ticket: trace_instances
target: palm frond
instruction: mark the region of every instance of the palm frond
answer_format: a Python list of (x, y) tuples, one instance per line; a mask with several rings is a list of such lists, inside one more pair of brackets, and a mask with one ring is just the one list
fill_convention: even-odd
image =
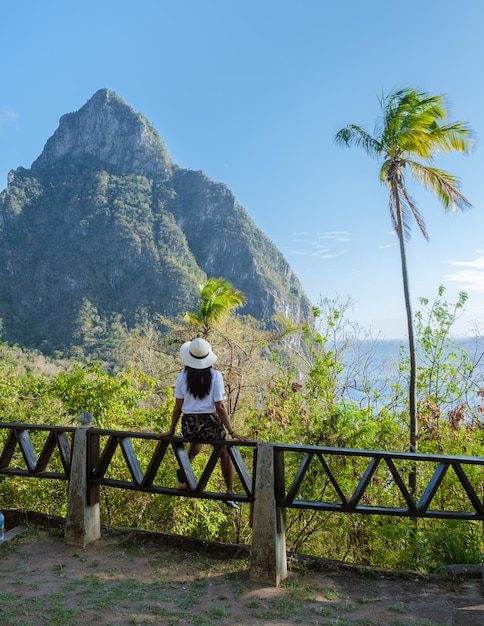
[(471, 129), (463, 122), (459, 122), (440, 126), (436, 125), (429, 131), (434, 144), (434, 150), (444, 153), (450, 151), (454, 151), (466, 153), (470, 152), (474, 146), (476, 141), (475, 136)]
[(381, 146), (379, 141), (362, 128), (356, 125), (348, 125), (337, 133), (334, 139), (335, 143), (342, 145), (362, 147), (366, 153), (372, 156), (378, 156), (381, 152)]
[[(401, 207), (404, 236), (405, 240), (410, 240), (412, 232), (413, 219), (415, 219), (424, 237), (428, 240), (428, 236), (423, 219), (414, 201), (409, 195), (405, 187), (403, 180), (396, 184), (396, 193), (398, 193), (398, 201)], [(394, 194), (394, 188), (388, 180), (387, 182), (389, 193), (389, 206), (392, 225), (397, 235), (399, 235), (399, 229), (397, 213), (397, 199)]]
[(394, 196), (393, 191), (390, 187), (389, 192), (389, 206), (391, 222), (394, 230), (397, 235), (399, 235), (399, 227), (398, 223), (397, 214), (396, 198)]
[(184, 320), (195, 327), (202, 328), (206, 335), (214, 324), (229, 315), (230, 311), (242, 305), (245, 300), (245, 295), (240, 291), (234, 288), (230, 282), (222, 278), (212, 278), (208, 279), (206, 283), (199, 286), (200, 298), (196, 312), (186, 312), (184, 315)]
[(413, 178), (438, 197), (446, 211), (454, 212), (456, 209), (465, 210), (473, 207), (459, 190), (460, 182), (459, 178), (443, 170), (428, 166), (412, 160), (408, 165)]
[(447, 118), (447, 111), (444, 96), (432, 96), (410, 89), (406, 89), (390, 94), (385, 105), (385, 129), (381, 141), (387, 145), (398, 145), (402, 153), (409, 157), (418, 157), (432, 161), (436, 152), (458, 151), (468, 152), (474, 144), (474, 137), (472, 132), (466, 124), (462, 122), (440, 125), (439, 121)]
[(203, 327), (203, 322), (196, 313), (193, 313), (186, 311), (183, 316), (183, 320), (189, 324), (198, 327)]
[(427, 241), (429, 240), (429, 236), (427, 231), (423, 217), (418, 208), (413, 198), (409, 195), (407, 190), (405, 186), (402, 186), (400, 190), (401, 195), (405, 200), (406, 211), (404, 213), (410, 215), (410, 211), (415, 220), (422, 234)]

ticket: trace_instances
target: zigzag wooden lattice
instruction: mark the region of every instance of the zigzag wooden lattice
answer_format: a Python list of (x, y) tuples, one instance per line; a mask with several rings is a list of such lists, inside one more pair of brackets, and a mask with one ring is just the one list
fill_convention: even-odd
[[(74, 432), (75, 428), (63, 427), (48, 427), (0, 423), (1, 427), (9, 429), (0, 457), (0, 473), (5, 474), (49, 478), (68, 479), (71, 465), (71, 444), (67, 433)], [(36, 452), (29, 432), (33, 431), (49, 432), (38, 456)], [(46, 471), (47, 466), (55, 457), (57, 451), (64, 471)], [(25, 468), (11, 466), (16, 450), (20, 450), (25, 464)]]
[[(227, 494), (223, 494), (207, 491), (206, 488), (224, 448), (227, 448), (244, 491), (240, 494), (231, 494), (229, 498), (243, 502), (253, 502), (253, 480), (246, 468), (238, 447), (222, 442), (212, 444), (212, 452), (199, 478), (195, 476), (192, 465), (189, 460), (183, 439), (179, 437), (157, 439), (153, 434), (147, 434), (93, 429), (88, 432), (89, 438), (90, 496), (89, 503), (97, 501), (100, 485), (165, 494), (173, 494), (222, 500), (228, 498)], [(170, 447), (187, 488), (182, 490), (165, 485), (155, 484), (157, 473)], [(144, 472), (133, 445), (133, 439), (155, 440), (155, 445), (145, 471)], [(106, 476), (118, 448), (122, 453), (126, 467), (131, 477), (131, 481)], [(107, 437), (107, 442), (101, 448), (101, 439)], [(249, 446), (254, 447), (256, 443), (252, 442)]]
[[(278, 505), (285, 508), (302, 508), (357, 513), (418, 517), (484, 520), (484, 502), (479, 496), (465, 469), (477, 466), (483, 477), (479, 482), (482, 486), (484, 477), (480, 468), (484, 468), (484, 458), (447, 456), (375, 451), (368, 451), (283, 445), (275, 445), (276, 463), (276, 490)], [(350, 494), (345, 493), (342, 485), (343, 475), (339, 476), (328, 460), (336, 455), (347, 462), (350, 457), (369, 458), (366, 467), (361, 473), (356, 486)], [(371, 498), (368, 491), (377, 470), (383, 471), (387, 478), (387, 482), (402, 500), (404, 506), (383, 506), (379, 504), (370, 504)], [(434, 465), (435, 467), (429, 479), (421, 479), (423, 489), (419, 498), (413, 496), (405, 484), (405, 477), (395, 464), (396, 460), (412, 464)], [(459, 494), (466, 504), (468, 510), (454, 510), (448, 507), (446, 498), (442, 498), (438, 508), (431, 508), (450, 468), (454, 472), (461, 489)], [(310, 469), (323, 479), (335, 495), (334, 501), (297, 498), (305, 479), (314, 481), (314, 475), (308, 476)], [(284, 453), (301, 453), (303, 457), (294, 476), (286, 488), (286, 476)], [(383, 490), (379, 490), (380, 497)]]

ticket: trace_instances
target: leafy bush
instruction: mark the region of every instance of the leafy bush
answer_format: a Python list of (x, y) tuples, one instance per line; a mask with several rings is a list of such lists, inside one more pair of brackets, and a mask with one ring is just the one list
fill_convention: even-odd
[[(237, 430), (259, 441), (363, 449), (406, 450), (408, 443), (405, 381), (408, 374), (408, 361), (404, 351), (394, 371), (386, 370), (386, 384), (376, 387), (374, 374), (381, 366), (374, 352), (358, 353), (358, 328), (343, 321), (347, 305), (325, 301), (316, 313), (315, 325), (298, 328), (281, 320), (269, 331), (250, 318), (229, 318), (211, 332), (227, 387), (227, 404)], [(106, 368), (97, 363), (48, 360), (36, 354), (0, 345), (0, 413), (4, 422), (75, 426), (78, 415), (86, 410), (94, 415), (97, 427), (160, 433), (169, 427), (173, 402), (173, 383), (181, 367), (175, 357), (177, 346), (194, 332), (185, 326), (171, 325), (163, 336), (150, 321), (118, 341), (115, 351), (118, 361)], [(354, 562), (391, 567), (414, 567), (428, 572), (450, 562), (481, 562), (479, 525), (471, 522), (390, 518), (288, 509), (287, 514), (287, 546), (291, 550)], [(453, 319), (466, 300), (462, 297), (454, 308), (445, 303), (441, 289), (435, 303), (416, 315), (421, 358), (419, 374), (419, 447), (422, 452), (484, 456), (482, 413), (468, 402), (469, 394), (482, 388), (479, 371), (480, 353), (460, 352), (450, 333)], [(111, 525), (144, 528), (225, 541), (251, 542), (250, 511), (245, 505), (239, 514), (228, 514), (222, 503), (199, 499), (159, 496), (105, 487), (101, 491), (101, 521)], [(65, 484), (60, 481), (0, 477), (2, 506), (64, 515), (67, 501)], [(346, 495), (351, 496), (368, 463), (364, 458), (340, 456), (330, 459)], [(311, 500), (331, 498), (332, 485), (315, 464), (311, 466), (297, 496)], [(398, 496), (392, 493), (392, 480), (384, 470), (376, 473), (367, 497), (398, 503)], [(463, 505), (459, 480), (449, 471), (443, 483), (446, 496), (458, 511)], [(176, 462), (167, 458), (160, 467), (159, 480), (167, 485), (176, 484)], [(152, 443), (144, 441), (133, 444), (143, 469), (149, 461)], [(300, 454), (286, 454), (285, 471), (289, 477), (297, 472), (301, 462)], [(109, 471), (119, 478), (127, 471), (120, 450)], [(211, 449), (207, 445), (193, 464), (197, 475), (201, 472)], [(217, 492), (225, 490), (219, 468), (215, 469), (210, 488)], [(478, 466), (469, 473), (472, 483), (484, 489)], [(419, 476), (423, 485), (434, 468), (428, 467)], [(40, 445), (41, 433), (32, 438)], [(0, 428), (0, 445), (5, 433)]]

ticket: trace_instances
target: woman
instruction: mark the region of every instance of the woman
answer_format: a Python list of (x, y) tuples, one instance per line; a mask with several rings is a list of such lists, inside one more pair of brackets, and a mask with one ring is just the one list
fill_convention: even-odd
[[(197, 338), (183, 344), (180, 350), (180, 356), (186, 368), (177, 377), (175, 388), (175, 402), (170, 430), (159, 437), (172, 436), (182, 413), (182, 432), (184, 437), (191, 440), (188, 452), (188, 456), (191, 462), (202, 448), (204, 442), (212, 442), (226, 438), (226, 429), (230, 437), (247, 442), (247, 438), (235, 432), (233, 428), (224, 403), (225, 392), (223, 377), (221, 372), (212, 368), (213, 364), (217, 361), (217, 356), (213, 352), (210, 343), (202, 338)], [(233, 480), (234, 468), (226, 447), (224, 447), (220, 457), (222, 473), (227, 487), (227, 493), (233, 493)], [(239, 508), (237, 502), (229, 500), (224, 503), (235, 509)], [(182, 474), (179, 470), (179, 480)], [(186, 488), (185, 484), (179, 486)]]

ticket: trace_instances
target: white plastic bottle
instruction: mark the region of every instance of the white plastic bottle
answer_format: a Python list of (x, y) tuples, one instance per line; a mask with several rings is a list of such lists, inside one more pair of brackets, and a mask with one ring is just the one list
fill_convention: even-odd
[(4, 515), (2, 511), (0, 511), (0, 541), (1, 543), (4, 539)]

